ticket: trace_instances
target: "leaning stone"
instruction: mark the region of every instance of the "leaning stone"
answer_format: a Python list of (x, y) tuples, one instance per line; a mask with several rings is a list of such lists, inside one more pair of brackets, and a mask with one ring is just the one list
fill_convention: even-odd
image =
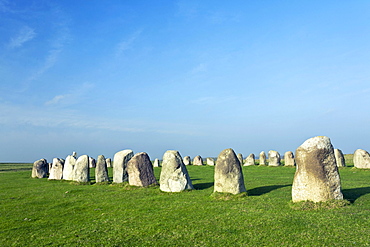
[(241, 166), (243, 165), (243, 156), (240, 152), (239, 154), (238, 152), (237, 157), (239, 161)]
[(214, 192), (222, 192), (227, 193), (238, 194), (246, 191), (242, 170), (239, 160), (235, 154), (232, 148), (226, 149), (222, 151), (219, 155), (215, 166), (214, 179)]
[(268, 154), (269, 158), (269, 164), (267, 165), (272, 166), (278, 166), (282, 165), (280, 163), (280, 154), (276, 151), (270, 150)]
[(306, 140), (296, 151), (296, 170), (293, 182), (292, 191), (292, 198), (293, 202), (304, 201), (311, 201), (316, 202), (325, 201), (333, 199), (343, 199), (343, 195), (341, 191), (340, 178), (334, 155), (334, 150), (329, 138), (324, 136), (319, 136)]
[(183, 160), (184, 165), (188, 166), (186, 165), (191, 165), (191, 160), (190, 156), (185, 156), (183, 159)]
[(32, 178), (45, 178), (47, 176), (48, 170), (48, 164), (46, 160), (47, 159), (42, 159), (35, 161), (33, 164), (32, 174)]
[(266, 165), (266, 155), (264, 151), (262, 151), (261, 153), (260, 151), (259, 158), (259, 165)]
[(132, 150), (123, 150), (118, 152), (114, 155), (113, 166), (113, 182), (116, 183), (120, 183), (127, 182), (128, 180), (127, 167), (127, 163), (134, 155)]
[(88, 182), (90, 181), (89, 158), (87, 155), (82, 155), (77, 159), (73, 172), (73, 181), (80, 182)]
[(193, 160), (193, 165), (196, 166), (202, 166), (203, 164), (203, 160), (201, 156), (200, 155), (196, 156)]
[(244, 166), (250, 166), (255, 165), (255, 155), (252, 153), (245, 159)]
[(153, 166), (147, 153), (143, 152), (135, 154), (128, 162), (127, 165), (128, 178), (129, 184), (135, 186), (146, 187), (150, 185), (157, 184), (156, 180), (154, 175)]
[(292, 151), (287, 151), (286, 153), (285, 151), (284, 158), (285, 166), (294, 166), (296, 165), (293, 153)]
[(96, 168), (96, 160), (94, 158), (90, 157), (89, 158), (89, 168)]
[(213, 158), (207, 157), (206, 160), (206, 164), (210, 166), (215, 166), (215, 162)]
[(110, 181), (109, 180), (107, 165), (106, 160), (104, 156), (105, 155), (99, 155), (97, 159), (96, 167), (95, 172), (95, 179), (96, 183), (106, 182)]
[(73, 180), (73, 173), (74, 167), (76, 163), (76, 158), (74, 156), (70, 155), (69, 154), (66, 158), (64, 165), (63, 172), (63, 177), (61, 177), (65, 180)]
[(343, 167), (347, 166), (345, 164), (345, 159), (343, 154), (341, 150), (339, 149), (334, 149), (334, 153), (336, 161), (336, 163), (338, 167)]
[(165, 152), (163, 157), (162, 168), (160, 176), (160, 190), (166, 192), (180, 192), (187, 189), (194, 189), (187, 170), (178, 151), (173, 150), (169, 150)]
[(64, 160), (63, 159), (55, 158), (54, 157), (53, 162), (50, 171), (49, 178), (47, 179), (52, 180), (50, 179), (60, 180), (62, 179), (63, 173)]
[(112, 163), (111, 158), (106, 158), (106, 163), (108, 168), (111, 167), (112, 167)]
[(370, 169), (370, 154), (366, 151), (362, 149), (357, 149), (354, 153), (353, 159), (354, 167), (362, 169)]
[(160, 167), (160, 165), (161, 167), (160, 162), (158, 158), (156, 158), (153, 163), (153, 167)]

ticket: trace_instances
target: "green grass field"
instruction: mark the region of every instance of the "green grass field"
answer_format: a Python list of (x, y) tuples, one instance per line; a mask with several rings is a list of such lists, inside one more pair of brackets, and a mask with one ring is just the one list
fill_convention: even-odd
[[(227, 200), (216, 199), (211, 196), (213, 189), (213, 166), (187, 166), (188, 170), (196, 190), (177, 193), (165, 193), (160, 191), (158, 186), (147, 188), (138, 188), (125, 185), (96, 185), (93, 180), (91, 185), (79, 185), (64, 181), (49, 181), (45, 179), (31, 179), (31, 164), (0, 164), (0, 246), (370, 246), (370, 170), (362, 170), (351, 167), (340, 168), (343, 195), (352, 203), (348, 206), (334, 209), (302, 210), (293, 209), (291, 202), (291, 185), (296, 168), (256, 166), (243, 168), (248, 197), (232, 197)], [(156, 177), (159, 178), (160, 168), (155, 168)]]

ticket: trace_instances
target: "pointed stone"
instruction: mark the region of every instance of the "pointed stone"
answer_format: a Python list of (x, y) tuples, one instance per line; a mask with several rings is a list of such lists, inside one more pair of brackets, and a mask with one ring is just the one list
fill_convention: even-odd
[(269, 163), (267, 164), (270, 166), (279, 166), (281, 165), (280, 160), (280, 154), (276, 151), (270, 150), (268, 154), (269, 159)]
[(61, 177), (65, 180), (73, 180), (73, 173), (74, 167), (76, 163), (76, 158), (74, 156), (70, 155), (69, 154), (66, 158), (64, 165), (63, 172), (63, 177)]
[(54, 157), (53, 162), (50, 171), (49, 178), (47, 179), (52, 180), (50, 179), (60, 180), (62, 179), (63, 173), (64, 160), (63, 159), (55, 158)]
[(33, 164), (32, 174), (32, 178), (45, 178), (47, 176), (48, 170), (48, 164), (46, 160), (47, 159), (42, 159), (35, 161)]
[(252, 153), (245, 159), (244, 166), (251, 166), (255, 165), (255, 155)]
[(215, 166), (215, 162), (213, 158), (209, 157), (207, 157), (206, 160), (206, 164), (210, 166)]
[(339, 149), (334, 149), (334, 153), (336, 161), (336, 163), (338, 167), (343, 167), (347, 166), (345, 164), (345, 159), (343, 154), (341, 150)]
[(219, 155), (217, 159), (215, 167), (214, 180), (214, 192), (222, 192), (227, 193), (238, 194), (246, 191), (242, 170), (239, 160), (236, 155), (233, 149), (229, 148), (222, 151)]
[(286, 153), (285, 151), (284, 158), (285, 166), (294, 166), (296, 165), (294, 156), (292, 151), (287, 151)]
[(260, 151), (259, 158), (259, 165), (266, 165), (266, 155), (264, 151), (262, 151), (261, 153)]
[(118, 152), (114, 155), (113, 166), (113, 182), (116, 183), (120, 183), (127, 182), (128, 180), (127, 167), (127, 163), (134, 155), (132, 150), (123, 150)]
[(180, 192), (187, 189), (194, 189), (187, 170), (185, 165), (183, 163), (181, 156), (178, 151), (173, 150), (169, 150), (165, 152), (163, 157), (162, 168), (160, 176), (160, 190), (166, 192)]
[(241, 166), (243, 166), (243, 156), (240, 152), (239, 154), (238, 152), (237, 157)]
[(199, 155), (195, 157), (194, 157), (193, 161), (193, 165), (196, 166), (200, 166), (204, 165), (203, 162), (203, 160), (201, 156)]
[(186, 156), (183, 158), (183, 162), (185, 166), (190, 165), (191, 165), (191, 160), (190, 156)]
[(161, 167), (160, 162), (158, 158), (156, 158), (153, 163), (153, 167)]
[(129, 184), (134, 186), (147, 187), (147, 186), (157, 184), (156, 180), (154, 175), (153, 166), (147, 153), (143, 152), (135, 154), (127, 163), (127, 168)]
[(366, 151), (362, 149), (357, 149), (354, 153), (353, 159), (354, 167), (362, 169), (370, 169), (370, 154)]
[(95, 172), (95, 179), (96, 183), (106, 182), (110, 181), (109, 180), (107, 165), (106, 160), (104, 156), (105, 155), (99, 155), (97, 159), (96, 167)]
[(80, 182), (88, 182), (90, 181), (89, 164), (89, 157), (86, 155), (81, 155), (77, 160), (75, 166), (73, 170), (73, 181)]
[(335, 159), (333, 147), (329, 138), (324, 136), (319, 136), (306, 140), (296, 151), (296, 171), (293, 182), (292, 191), (292, 198), (293, 202), (304, 201), (311, 201), (316, 202), (325, 201), (333, 199), (343, 199), (343, 195), (341, 191), (340, 178)]

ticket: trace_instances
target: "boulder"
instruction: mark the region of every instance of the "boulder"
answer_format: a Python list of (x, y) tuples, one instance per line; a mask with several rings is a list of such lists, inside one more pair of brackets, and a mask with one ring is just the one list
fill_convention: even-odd
[(153, 163), (153, 167), (160, 167), (160, 165), (161, 167), (160, 162), (158, 158), (156, 158)]
[(112, 167), (112, 162), (111, 158), (106, 158), (106, 164), (108, 168)]
[(89, 157), (86, 155), (81, 155), (77, 160), (75, 166), (73, 170), (73, 181), (80, 182), (88, 182), (90, 181), (89, 162)]
[(339, 149), (334, 149), (334, 153), (336, 161), (336, 163), (338, 167), (343, 167), (347, 166), (345, 164), (345, 159), (343, 154), (341, 150)]
[(246, 191), (242, 170), (239, 160), (236, 155), (233, 149), (229, 148), (222, 151), (219, 155), (216, 162), (214, 176), (214, 192), (222, 192), (227, 193), (238, 194)]
[(362, 149), (357, 149), (354, 153), (353, 159), (354, 167), (364, 169), (370, 169), (370, 154), (366, 151)]
[(196, 166), (202, 166), (203, 164), (203, 160), (201, 156), (199, 155), (195, 157), (194, 157), (193, 161), (193, 165)]
[(333, 199), (344, 199), (341, 190), (340, 178), (335, 159), (333, 147), (329, 138), (324, 136), (319, 136), (306, 140), (296, 151), (296, 171), (294, 177), (292, 188), (292, 198), (293, 202), (304, 201), (311, 201), (316, 202), (325, 201)]
[(135, 154), (128, 162), (127, 165), (128, 178), (129, 184), (135, 186), (146, 187), (150, 185), (157, 184), (156, 180), (154, 175), (153, 166), (147, 153), (143, 152)]
[(107, 165), (106, 160), (104, 156), (105, 155), (99, 155), (97, 159), (96, 167), (95, 172), (95, 179), (96, 183), (104, 182), (108, 182), (109, 180)]
[(250, 166), (255, 165), (255, 155), (252, 153), (245, 159), (244, 166)]
[(180, 192), (187, 189), (194, 189), (187, 170), (178, 151), (173, 150), (169, 150), (164, 153), (161, 172), (160, 177), (160, 190), (166, 192)]
[(206, 164), (210, 166), (215, 166), (215, 162), (213, 158), (209, 157), (207, 157), (206, 160)]
[(188, 166), (186, 165), (191, 165), (191, 157), (189, 156), (185, 156), (183, 159), (183, 160), (184, 165)]
[(237, 157), (241, 166), (243, 166), (243, 156), (240, 152), (239, 154), (238, 152)]
[(49, 171), (49, 180), (53, 179), (56, 180), (61, 180), (63, 176), (63, 171), (64, 161), (63, 159), (55, 158), (54, 157), (52, 165)]
[(127, 182), (128, 180), (127, 167), (127, 163), (134, 155), (132, 150), (123, 150), (118, 152), (114, 155), (113, 166), (113, 182), (116, 183), (120, 183)]
[(280, 154), (276, 151), (270, 150), (268, 153), (269, 161), (268, 165), (271, 166), (279, 166), (281, 165), (280, 160)]
[(90, 157), (89, 158), (89, 168), (96, 168), (96, 160), (94, 158)]
[(70, 155), (69, 154), (66, 158), (64, 165), (63, 172), (63, 176), (61, 177), (65, 180), (73, 180), (73, 173), (74, 167), (76, 163), (76, 158), (74, 156)]
[(287, 151), (286, 153), (285, 151), (284, 158), (285, 166), (292, 166), (292, 167), (296, 165), (293, 152), (291, 151)]
[(33, 163), (32, 174), (32, 178), (45, 178), (47, 176), (48, 170), (48, 164), (46, 160), (47, 159), (41, 159), (39, 160), (38, 160)]
[(266, 165), (266, 155), (264, 151), (262, 151), (261, 153), (260, 151), (259, 158), (259, 165)]

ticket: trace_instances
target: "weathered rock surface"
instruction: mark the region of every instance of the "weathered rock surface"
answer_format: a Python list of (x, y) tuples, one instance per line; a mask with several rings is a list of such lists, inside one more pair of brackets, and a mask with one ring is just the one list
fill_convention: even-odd
[(160, 167), (160, 165), (161, 167), (160, 162), (158, 158), (156, 158), (153, 163), (153, 167)]
[(187, 170), (185, 165), (183, 163), (181, 156), (178, 151), (173, 150), (169, 150), (165, 152), (163, 157), (162, 168), (160, 176), (160, 190), (166, 192), (180, 192), (187, 189), (194, 189)]
[(143, 152), (135, 154), (127, 163), (127, 168), (129, 184), (135, 186), (137, 186), (146, 187), (150, 185), (157, 184), (156, 180), (154, 175), (153, 166), (147, 153)]
[(209, 157), (207, 157), (206, 160), (206, 164), (210, 166), (215, 166), (215, 162), (213, 158)]
[(96, 160), (94, 158), (90, 157), (89, 158), (89, 167), (92, 168), (96, 168)]
[(48, 167), (49, 167), (47, 162), (46, 159), (42, 159), (38, 160), (33, 163), (32, 174), (32, 178), (45, 178), (47, 175), (48, 171)]
[(271, 166), (279, 166), (281, 165), (280, 160), (280, 154), (276, 151), (270, 150), (268, 153), (269, 161), (268, 165)]
[(96, 183), (106, 182), (110, 181), (109, 180), (107, 165), (106, 160), (104, 156), (105, 155), (99, 155), (97, 159), (96, 167), (95, 172), (95, 179)]
[(76, 160), (77, 158), (77, 154), (74, 150), (72, 153), (72, 158), (73, 156)]
[(63, 176), (63, 171), (64, 161), (63, 159), (55, 158), (54, 157), (52, 165), (49, 171), (49, 180), (55, 179), (56, 180), (61, 180)]
[(366, 151), (362, 149), (357, 149), (354, 153), (353, 159), (354, 167), (364, 169), (370, 169), (370, 154)]
[(239, 154), (238, 152), (237, 157), (241, 166), (243, 166), (243, 156), (240, 152)]
[(343, 167), (347, 166), (345, 164), (345, 159), (343, 154), (341, 150), (339, 149), (334, 149), (334, 153), (336, 161), (336, 163), (338, 167)]
[(293, 182), (292, 191), (292, 198), (293, 202), (304, 201), (311, 201), (316, 202), (325, 201), (333, 199), (344, 199), (341, 191), (340, 178), (334, 155), (334, 150), (329, 138), (324, 136), (319, 136), (306, 140), (296, 151), (296, 171)]
[(292, 151), (287, 151), (286, 153), (285, 151), (284, 158), (285, 166), (294, 166), (296, 165), (294, 155)]
[(259, 165), (266, 165), (266, 155), (264, 151), (262, 151), (261, 153), (260, 151), (259, 158)]
[(120, 183), (127, 182), (128, 180), (127, 167), (127, 163), (134, 155), (132, 150), (123, 150), (118, 152), (114, 155), (113, 166), (113, 182), (116, 183)]
[(255, 156), (252, 152), (245, 160), (244, 162), (244, 166), (250, 166), (255, 165)]
[(195, 157), (194, 157), (193, 161), (193, 165), (196, 166), (202, 166), (203, 164), (203, 160), (201, 156), (199, 155)]
[(106, 163), (108, 168), (112, 167), (112, 162), (111, 158), (106, 158)]
[(87, 155), (81, 155), (77, 160), (75, 166), (73, 170), (73, 181), (80, 182), (90, 182), (89, 158)]
[(185, 156), (183, 159), (183, 160), (184, 165), (188, 166), (186, 165), (191, 165), (191, 157), (189, 156)]
[(215, 167), (214, 180), (214, 192), (220, 192), (236, 194), (243, 192), (247, 192), (244, 183), (244, 179), (241, 166), (239, 160), (236, 155), (233, 149), (229, 148), (222, 151), (219, 155), (217, 159)]
[(63, 172), (63, 176), (61, 177), (65, 180), (73, 180), (73, 173), (74, 167), (76, 163), (76, 158), (74, 156), (70, 155), (69, 154), (66, 158), (64, 165)]

